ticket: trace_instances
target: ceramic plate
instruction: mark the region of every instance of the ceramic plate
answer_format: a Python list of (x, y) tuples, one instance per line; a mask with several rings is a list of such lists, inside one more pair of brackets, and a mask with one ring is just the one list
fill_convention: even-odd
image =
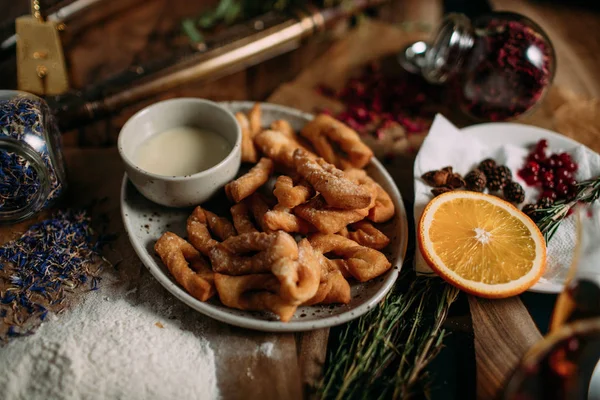
[[(535, 144), (540, 140), (545, 138), (548, 142), (550, 151), (554, 152), (559, 151), (570, 151), (576, 147), (583, 145), (570, 138), (548, 130), (532, 126), (514, 123), (485, 123), (463, 128), (462, 131), (477, 137), (479, 140), (483, 140), (491, 145), (499, 145), (508, 143), (527, 148)], [(563, 278), (552, 276), (543, 276), (542, 279), (529, 289), (529, 291), (543, 293), (560, 293), (564, 286)]]
[[(393, 267), (385, 274), (369, 282), (352, 284), (352, 301), (346, 305), (331, 305), (299, 307), (291, 321), (283, 323), (270, 313), (242, 311), (223, 306), (216, 297), (206, 302), (201, 302), (189, 295), (172, 277), (161, 261), (155, 254), (153, 248), (155, 242), (163, 232), (169, 230), (181, 236), (185, 236), (185, 222), (192, 210), (167, 208), (151, 202), (138, 193), (125, 175), (123, 180), (121, 194), (121, 209), (124, 225), (134, 249), (142, 261), (157, 280), (177, 298), (196, 310), (217, 320), (241, 327), (265, 331), (282, 332), (303, 331), (329, 327), (347, 322), (360, 316), (376, 305), (392, 287), (397, 278), (405, 256), (408, 238), (407, 219), (403, 202), (400, 193), (386, 169), (374, 158), (366, 170), (389, 193), (393, 200), (397, 211), (395, 217), (381, 228), (392, 240), (385, 252)], [(313, 116), (294, 109), (281, 106), (263, 103), (262, 108), (263, 125), (267, 126), (276, 119), (287, 119), (296, 130), (300, 130)], [(247, 112), (253, 106), (252, 102), (232, 102), (223, 104), (234, 112), (240, 111)], [(225, 202), (211, 201), (205, 206), (214, 212), (223, 207)]]

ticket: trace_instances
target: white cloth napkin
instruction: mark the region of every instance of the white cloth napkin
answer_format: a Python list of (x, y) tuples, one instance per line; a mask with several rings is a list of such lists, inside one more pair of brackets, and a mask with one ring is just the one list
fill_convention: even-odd
[[(517, 171), (521, 168), (530, 149), (508, 143), (497, 145), (487, 143), (473, 135), (460, 130), (441, 115), (437, 115), (425, 140), (416, 158), (414, 168), (415, 194), (414, 210), (415, 228), (426, 205), (432, 199), (431, 188), (420, 178), (425, 172), (451, 166), (463, 176), (476, 167), (480, 161), (486, 158), (493, 158), (500, 164), (508, 166), (513, 173), (513, 179), (524, 187), (526, 198), (522, 205), (536, 201), (539, 195), (539, 191), (526, 185), (517, 175)], [(547, 265), (545, 274), (532, 289), (543, 286), (551, 291), (559, 291), (562, 285), (572, 257), (575, 243), (575, 216), (569, 216), (560, 226), (548, 246)], [(579, 166), (576, 176), (577, 181), (588, 179), (600, 175), (600, 156), (583, 145), (579, 145), (564, 149), (553, 147), (550, 139), (550, 151), (555, 152), (567, 151)], [(433, 274), (417, 249), (415, 260), (415, 270), (421, 274)], [(600, 240), (600, 230), (598, 230), (596, 240)], [(537, 141), (534, 137), (532, 144)], [(517, 129), (518, 125), (512, 125)]]

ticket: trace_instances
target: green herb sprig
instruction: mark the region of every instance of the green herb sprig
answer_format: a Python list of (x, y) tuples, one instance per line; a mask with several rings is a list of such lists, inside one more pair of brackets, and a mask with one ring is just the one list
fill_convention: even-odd
[(181, 24), (183, 32), (194, 44), (203, 43), (205, 39), (203, 32), (210, 30), (220, 25), (229, 26), (244, 20), (254, 18), (271, 11), (286, 12), (296, 9), (300, 9), (312, 4), (322, 7), (329, 7), (343, 3), (347, 0), (263, 0), (259, 1), (253, 0), (221, 0), (215, 8), (206, 11), (197, 17), (184, 19)]
[(458, 290), (439, 279), (422, 277), (415, 277), (411, 270), (403, 274), (399, 282), (400, 286), (409, 282), (407, 290), (398, 289), (390, 293), (379, 306), (364, 316), (332, 332), (324, 376), (319, 388), (319, 397), (325, 399), (370, 399), (409, 398), (418, 388), (426, 390), (426, 367), (441, 350), (443, 340), (447, 333), (442, 327), (450, 306), (458, 296)]
[(555, 202), (552, 206), (532, 211), (532, 216), (543, 235), (547, 243), (548, 243), (556, 232), (562, 221), (568, 216), (571, 209), (578, 203), (591, 203), (600, 198), (600, 177), (595, 178), (577, 183), (577, 193), (575, 197), (569, 200), (560, 200)]

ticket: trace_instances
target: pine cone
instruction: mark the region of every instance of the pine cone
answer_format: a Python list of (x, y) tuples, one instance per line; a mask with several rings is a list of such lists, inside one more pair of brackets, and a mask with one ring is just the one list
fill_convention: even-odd
[(503, 193), (506, 200), (518, 204), (523, 202), (525, 198), (524, 190), (520, 184), (516, 182), (509, 182), (504, 186)]
[(469, 190), (474, 191), (481, 192), (486, 188), (487, 179), (484, 173), (480, 169), (475, 169), (467, 174), (464, 179), (465, 179), (466, 187)]
[(526, 214), (528, 216), (534, 221), (536, 220), (536, 210), (540, 209), (538, 208), (540, 207), (536, 204), (527, 204), (522, 208), (522, 212)]
[(490, 177), (489, 176), (494, 169), (495, 169), (497, 164), (496, 163), (494, 159), (489, 158), (480, 162), (478, 169), (486, 175), (486, 177)]
[(544, 197), (544, 198), (539, 199), (536, 205), (538, 209), (544, 209), (549, 208), (554, 204), (554, 200), (548, 197)]
[(501, 165), (496, 168), (496, 170), (499, 175), (504, 182), (506, 184), (512, 181), (512, 172), (507, 166)]
[(507, 167), (503, 166), (498, 166), (492, 170), (489, 174), (486, 174), (487, 180), (487, 186), (490, 191), (497, 191), (502, 189), (507, 183), (511, 181), (512, 177), (512, 173)]

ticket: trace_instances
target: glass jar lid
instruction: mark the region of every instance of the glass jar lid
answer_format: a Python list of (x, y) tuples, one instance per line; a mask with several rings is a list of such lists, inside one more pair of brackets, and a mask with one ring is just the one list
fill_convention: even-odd
[(460, 70), (464, 59), (467, 54), (472, 48), (474, 43), (473, 30), (470, 19), (463, 14), (451, 13), (444, 18), (432, 43), (428, 48), (425, 54), (425, 58), (421, 72), (426, 79), (432, 83), (442, 83), (446, 82), (448, 78)]

